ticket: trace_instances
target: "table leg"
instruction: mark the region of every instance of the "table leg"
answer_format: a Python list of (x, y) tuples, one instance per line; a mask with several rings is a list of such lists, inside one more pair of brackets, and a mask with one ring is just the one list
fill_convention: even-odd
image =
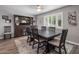
[(44, 54), (45, 54), (49, 53), (50, 49), (49, 51), (49, 44), (47, 40), (46, 43)]
[(38, 42), (37, 53), (38, 55), (39, 53), (39, 44)]
[(37, 50), (37, 54), (39, 54), (39, 47), (40, 43), (39, 40), (39, 36), (38, 39), (38, 45)]

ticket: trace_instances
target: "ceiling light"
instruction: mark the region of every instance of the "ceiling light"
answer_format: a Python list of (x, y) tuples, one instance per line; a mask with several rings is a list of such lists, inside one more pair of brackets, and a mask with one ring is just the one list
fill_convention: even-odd
[(40, 10), (42, 9), (37, 9), (38, 12), (42, 11)]
[(39, 13), (42, 9), (42, 6), (41, 5), (37, 5), (37, 10)]

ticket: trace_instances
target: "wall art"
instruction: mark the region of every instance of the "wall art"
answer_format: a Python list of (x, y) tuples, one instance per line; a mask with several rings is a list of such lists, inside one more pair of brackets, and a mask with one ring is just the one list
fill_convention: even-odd
[(71, 25), (77, 25), (77, 18), (76, 11), (72, 11), (74, 12), (68, 12), (68, 23)]

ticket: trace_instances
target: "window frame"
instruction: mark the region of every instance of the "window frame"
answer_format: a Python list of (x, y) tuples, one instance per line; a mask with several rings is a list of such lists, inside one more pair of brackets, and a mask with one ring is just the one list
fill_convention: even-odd
[[(44, 16), (44, 23), (43, 21), (44, 25), (44, 26), (53, 27), (54, 27), (58, 28), (63, 29), (63, 12), (59, 12), (61, 13), (57, 13), (49, 15)], [(51, 21), (51, 24), (49, 24), (49, 17), (51, 16), (51, 20), (52, 18), (54, 15), (56, 18), (56, 23), (54, 24), (52, 24), (52, 20)], [(61, 26), (58, 26), (58, 16), (61, 16)], [(47, 17), (47, 21), (46, 23), (46, 19)]]

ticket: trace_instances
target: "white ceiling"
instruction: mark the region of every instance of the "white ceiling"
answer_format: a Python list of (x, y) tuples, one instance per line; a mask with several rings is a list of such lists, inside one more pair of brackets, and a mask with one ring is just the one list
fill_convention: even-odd
[(0, 10), (5, 11), (12, 14), (25, 15), (35, 15), (47, 12), (48, 11), (49, 11), (60, 8), (65, 6), (67, 5), (42, 5), (43, 8), (41, 12), (37, 12), (36, 7), (36, 5), (0, 5)]

